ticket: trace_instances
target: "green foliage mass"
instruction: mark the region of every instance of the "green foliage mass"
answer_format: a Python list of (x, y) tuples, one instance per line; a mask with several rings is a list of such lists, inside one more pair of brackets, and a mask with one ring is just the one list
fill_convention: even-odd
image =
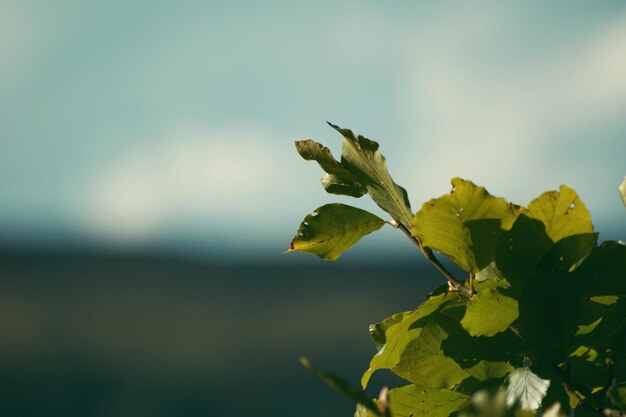
[[(362, 389), (353, 387), (333, 374), (317, 370), (304, 359), (303, 364), (324, 381), (357, 402), (356, 416), (413, 416), (446, 417), (452, 414), (473, 415), (487, 406), (499, 411), (492, 415), (535, 415), (539, 409), (556, 416), (574, 409), (577, 416), (626, 416), (626, 244), (609, 241), (599, 245), (589, 212), (574, 190), (562, 184), (559, 190), (545, 192), (524, 207), (490, 195), (486, 189), (467, 180), (454, 177), (450, 193), (426, 202), (414, 215), (405, 189), (395, 183), (388, 172), (386, 161), (376, 142), (354, 134), (351, 130), (330, 125), (344, 137), (341, 158), (337, 161), (329, 149), (312, 140), (296, 141), (297, 152), (306, 160), (315, 160), (326, 173), (320, 182), (328, 193), (359, 197), (368, 194), (390, 218), (388, 222), (369, 212), (340, 203), (321, 206), (303, 220), (288, 250), (308, 252), (327, 260), (334, 260), (358, 241), (387, 223), (403, 232), (425, 257), (441, 271), (448, 284), (435, 290), (416, 310), (399, 313), (369, 327), (377, 351), (362, 378)], [(390, 370), (406, 381), (406, 385), (383, 391), (377, 399), (365, 392), (372, 374), (382, 369)], [(435, 251), (458, 265), (467, 274), (457, 279), (436, 259)], [(626, 205), (626, 180), (618, 189)]]

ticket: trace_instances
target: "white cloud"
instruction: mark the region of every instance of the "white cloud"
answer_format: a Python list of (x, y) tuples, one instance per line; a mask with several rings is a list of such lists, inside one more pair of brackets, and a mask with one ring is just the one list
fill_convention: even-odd
[[(599, 131), (605, 126), (617, 126), (626, 115), (626, 13), (604, 17), (600, 25), (591, 19), (585, 29), (562, 25), (561, 16), (553, 9), (551, 18), (534, 22), (535, 14), (523, 14), (513, 7), (474, 4), (455, 8), (423, 8), (404, 24), (381, 13), (360, 11), (336, 18), (333, 34), (335, 55), (343, 60), (341, 65), (353, 65), (355, 71), (388, 71), (396, 84), (402, 126), (400, 133), (405, 143), (402, 161), (390, 161), (390, 166), (407, 188), (417, 210), (422, 201), (449, 192), (449, 178), (461, 176), (485, 185), (492, 192), (523, 204), (546, 189), (557, 188), (563, 181), (576, 188), (585, 199), (595, 202), (605, 212), (593, 213), (601, 218), (614, 207), (614, 173), (591, 162), (583, 168), (579, 164), (587, 152), (591, 157), (603, 154), (616, 142), (607, 136), (595, 136), (583, 144), (579, 132)], [(577, 135), (578, 142), (573, 144), (565, 139)], [(566, 157), (580, 154), (576, 163)], [(625, 153), (626, 146), (612, 151)], [(392, 142), (383, 146), (388, 149), (394, 147)]]
[(219, 223), (234, 222), (247, 217), (256, 206), (266, 207), (269, 200), (275, 199), (276, 190), (290, 180), (284, 173), (295, 158), (290, 151), (288, 160), (282, 151), (276, 151), (275, 141), (276, 137), (260, 129), (233, 128), (220, 130), (211, 129), (179, 132), (158, 142), (148, 143), (131, 150), (126, 150), (117, 160), (113, 161), (90, 183), (86, 200), (85, 221), (88, 227), (101, 237), (117, 240), (138, 241), (151, 239), (166, 228), (182, 224), (187, 228), (193, 221), (214, 227)]
[[(533, 197), (543, 188), (556, 187), (564, 181), (574, 181), (572, 185), (594, 191), (592, 184), (607, 183), (614, 179), (604, 177), (605, 171), (598, 169), (583, 173), (559, 155), (546, 153), (550, 146), (563, 142), (563, 135), (622, 119), (626, 113), (626, 15), (617, 16), (591, 37), (575, 38), (533, 58), (531, 54), (515, 65), (493, 58), (499, 53), (511, 55), (502, 46), (523, 34), (515, 33), (506, 22), (515, 17), (497, 11), (489, 18), (490, 12), (485, 10), (480, 25), (473, 19), (459, 20), (451, 32), (449, 23), (427, 27), (415, 39), (416, 51), (404, 74), (407, 135), (417, 137), (413, 149), (417, 163), (412, 166), (414, 182), (411, 187), (421, 193), (423, 199), (446, 192), (448, 179), (454, 176), (463, 176), (485, 184), (490, 190), (521, 202)], [(467, 60), (468, 51), (489, 56), (484, 63), (481, 59)], [(488, 47), (493, 38), (506, 40), (492, 48)], [(596, 142), (586, 150), (603, 147), (602, 143)]]
[[(556, 187), (565, 180), (578, 189), (584, 181), (588, 197), (596, 197), (593, 183), (610, 183), (614, 194), (613, 182), (599, 166), (582, 172), (546, 150), (561, 141), (565, 133), (623, 119), (626, 97), (626, 15), (615, 16), (590, 37), (588, 33), (550, 46), (534, 45), (538, 54), (517, 52), (508, 48), (523, 48), (526, 34), (518, 32), (523, 25), (513, 23), (519, 16), (507, 8), (472, 8), (439, 10), (408, 26), (366, 11), (338, 17), (326, 38), (334, 41), (329, 46), (338, 66), (352, 65), (355, 71), (383, 71), (396, 83), (404, 140), (415, 140), (403, 146), (403, 161), (390, 161), (390, 168), (408, 189), (418, 210), (420, 201), (448, 192), (450, 178), (459, 175), (485, 185), (492, 192), (522, 203), (546, 189)], [(234, 129), (183, 131), (126, 153), (100, 173), (88, 191), (86, 222), (99, 234), (117, 239), (145, 239), (187, 219), (200, 219), (213, 226), (235, 219), (250, 227), (250, 212), (257, 214), (254, 227), (271, 229), (281, 213), (299, 216), (316, 205), (299, 201), (300, 181), (309, 194), (321, 174), (316, 167), (306, 168), (292, 150), (289, 137), (281, 144), (276, 134), (257, 129)], [(292, 227), (296, 219), (281, 219), (279, 223)], [(512, 64), (498, 54), (517, 58)]]

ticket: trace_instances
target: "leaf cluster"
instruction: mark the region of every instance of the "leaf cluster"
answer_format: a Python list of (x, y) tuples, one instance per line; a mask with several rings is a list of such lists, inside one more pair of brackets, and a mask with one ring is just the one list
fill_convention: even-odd
[[(369, 327), (377, 351), (362, 377), (360, 390), (331, 375), (307, 366), (319, 377), (357, 402), (356, 416), (418, 416), (441, 417), (468, 412), (480, 391), (500, 392), (507, 409), (529, 416), (556, 405), (563, 413), (575, 408), (576, 414), (625, 416), (626, 410), (626, 247), (623, 242), (608, 241), (599, 245), (588, 210), (575, 191), (563, 184), (558, 191), (545, 192), (525, 206), (513, 204), (466, 180), (454, 177), (450, 193), (427, 201), (413, 214), (406, 190), (393, 181), (377, 142), (331, 124), (343, 137), (342, 155), (338, 161), (328, 148), (312, 140), (296, 141), (296, 149), (304, 159), (316, 161), (325, 173), (320, 182), (328, 193), (358, 197), (368, 195), (391, 219), (387, 221), (362, 209), (342, 204), (328, 204), (317, 209), (303, 220), (288, 250), (308, 252), (333, 261), (362, 238), (388, 224), (402, 231), (449, 282), (436, 290), (416, 310), (399, 313)], [(381, 369), (388, 369), (406, 381), (406, 385), (391, 389), (378, 399), (365, 393), (371, 375)], [(462, 278), (453, 277), (438, 260), (436, 253), (448, 258), (466, 272)], [(626, 205), (626, 179), (619, 191)]]

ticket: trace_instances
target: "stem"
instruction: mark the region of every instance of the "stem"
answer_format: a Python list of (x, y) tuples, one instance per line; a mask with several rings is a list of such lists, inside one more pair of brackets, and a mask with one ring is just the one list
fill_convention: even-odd
[(421, 242), (417, 237), (413, 236), (408, 228), (394, 219), (392, 219), (390, 223), (393, 227), (399, 229), (414, 243), (427, 259), (429, 261), (435, 266), (448, 282), (449, 286), (451, 290), (460, 292), (469, 297), (470, 299), (473, 295), (473, 290), (465, 287), (463, 283), (455, 278), (436, 257), (431, 249), (423, 246)]

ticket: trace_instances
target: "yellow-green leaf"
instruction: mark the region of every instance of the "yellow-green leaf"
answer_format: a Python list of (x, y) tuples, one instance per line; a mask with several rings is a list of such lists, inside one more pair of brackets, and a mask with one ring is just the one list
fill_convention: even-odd
[(593, 228), (590, 213), (575, 191), (565, 185), (561, 185), (559, 191), (552, 191), (546, 192), (530, 203), (527, 209), (522, 210), (523, 213), (532, 218), (539, 220), (545, 225), (546, 233), (554, 243), (566, 237), (578, 234), (593, 233)]
[(364, 210), (342, 204), (334, 203), (320, 207), (312, 214), (306, 215), (291, 243), (289, 251), (300, 251), (314, 254), (326, 260), (335, 260), (364, 236), (381, 228), (385, 223), (382, 219)]
[[(369, 368), (364, 374), (361, 381), (363, 388), (366, 387), (372, 374), (378, 369), (390, 369), (402, 377), (413, 382), (418, 382), (423, 375), (423, 370), (417, 369), (425, 360), (430, 359), (436, 361), (444, 357), (439, 347), (446, 336), (440, 327), (433, 323), (429, 331), (422, 336), (428, 323), (422, 323), (425, 318), (438, 311), (445, 306), (461, 306), (463, 302), (453, 295), (443, 293), (429, 298), (419, 307), (415, 311), (388, 319), (374, 327), (384, 329), (384, 335), (377, 333), (377, 344), (383, 343), (378, 352), (372, 359)], [(437, 381), (445, 386), (452, 386), (462, 378), (463, 370), (450, 358), (445, 367), (433, 368), (434, 374), (428, 377), (433, 381)], [(407, 357), (413, 355), (411, 364), (406, 362)]]
[(496, 288), (490, 288), (481, 291), (468, 301), (466, 312), (461, 322), (462, 326), (471, 336), (492, 336), (507, 329), (517, 318), (519, 314), (518, 307), (518, 301), (510, 297), (504, 295)]
[(471, 368), (467, 369), (467, 372), (473, 377), (479, 381), (484, 381), (488, 379), (494, 378), (498, 379), (504, 377), (515, 369), (510, 363), (506, 362), (496, 362), (490, 361), (482, 360)]
[(368, 193), (375, 203), (390, 215), (397, 222), (410, 229), (413, 216), (406, 190), (395, 183), (388, 173), (386, 159), (379, 150), (379, 144), (360, 135), (356, 136), (353, 131), (328, 123), (344, 137), (342, 150), (341, 161), (336, 160), (329, 149), (312, 140), (295, 141), (296, 149), (305, 160), (315, 160), (326, 173), (321, 182), (326, 191), (330, 193), (359, 197)]
[(339, 162), (333, 156), (330, 149), (315, 141), (309, 139), (295, 142), (296, 149), (301, 156), (306, 160), (315, 160), (327, 174), (320, 180), (326, 191), (333, 194), (346, 195), (356, 197), (360, 197), (368, 191), (365, 186)]
[(338, 131), (344, 138), (341, 160), (341, 164), (357, 178), (361, 183), (365, 184), (367, 191), (376, 204), (389, 214), (398, 222), (410, 229), (413, 216), (406, 190), (395, 183), (388, 172), (386, 160), (379, 150), (379, 143), (359, 135), (357, 137), (352, 131), (329, 123), (329, 125)]
[(437, 389), (421, 385), (409, 385), (399, 388), (392, 389), (389, 394), (389, 405), (392, 417), (405, 417), (409, 416), (418, 417), (447, 417), (454, 412), (459, 410), (469, 402), (470, 396), (461, 393), (446, 389)]
[[(476, 185), (471, 182), (455, 177), (452, 181), (453, 188), (451, 193), (425, 203), (413, 219), (412, 233), (426, 246), (438, 251), (447, 256), (463, 269), (475, 273), (489, 264), (493, 259), (493, 253), (502, 222), (515, 216), (515, 212), (512, 206), (504, 199), (491, 196), (485, 188)], [(476, 237), (474, 242), (472, 236)]]

